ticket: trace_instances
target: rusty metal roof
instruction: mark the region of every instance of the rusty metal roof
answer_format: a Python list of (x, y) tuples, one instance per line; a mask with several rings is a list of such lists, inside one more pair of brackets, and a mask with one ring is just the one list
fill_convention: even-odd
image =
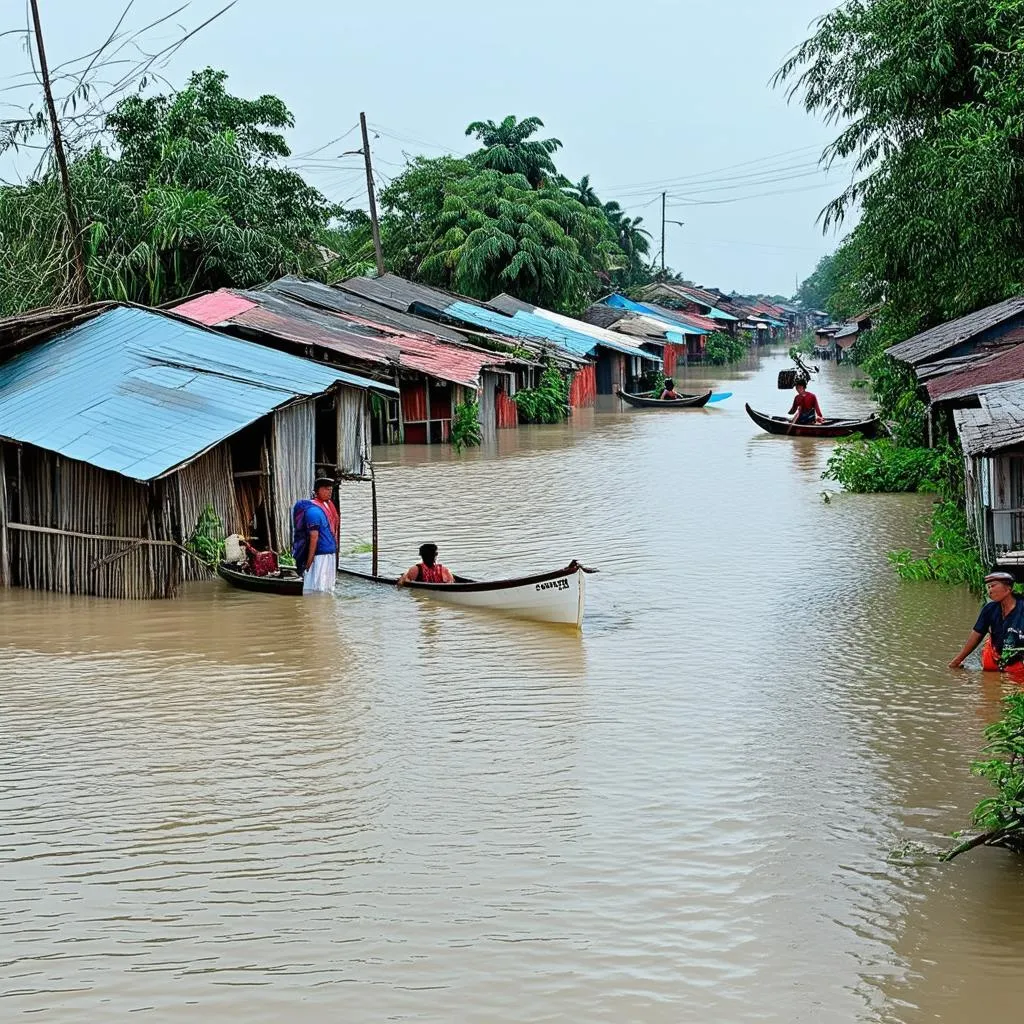
[(1011, 319), (1019, 317), (1024, 319), (1024, 296), (1017, 296), (922, 332), (885, 350), (893, 358), (914, 366), (927, 362), (991, 329)]
[(968, 394), (976, 389), (990, 385), (1024, 380), (1024, 343), (982, 359), (976, 359), (965, 366), (957, 367), (944, 375), (930, 381), (927, 385), (928, 394), (932, 402)]

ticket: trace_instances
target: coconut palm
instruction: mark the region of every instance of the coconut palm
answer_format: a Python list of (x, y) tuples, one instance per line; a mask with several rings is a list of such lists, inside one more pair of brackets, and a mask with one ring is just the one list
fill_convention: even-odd
[(466, 136), (476, 135), (483, 147), (470, 157), (478, 167), (507, 174), (523, 174), (533, 188), (542, 187), (549, 176), (555, 177), (557, 172), (551, 157), (562, 145), (560, 140), (552, 138), (541, 140), (532, 138), (544, 124), (539, 117), (527, 117), (520, 121), (513, 115), (508, 115), (499, 123), (490, 120), (473, 122), (466, 129)]
[(590, 208), (601, 208), (602, 204), (591, 184), (589, 175), (584, 175), (577, 184), (566, 181), (562, 187), (565, 192), (572, 196), (584, 206)]

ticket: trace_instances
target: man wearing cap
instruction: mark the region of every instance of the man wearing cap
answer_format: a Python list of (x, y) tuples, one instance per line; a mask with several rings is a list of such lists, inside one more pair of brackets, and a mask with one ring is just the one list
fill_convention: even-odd
[(1006, 671), (1016, 675), (1024, 675), (1024, 600), (1020, 600), (1013, 594), (1014, 578), (1012, 574), (996, 570), (984, 578), (990, 600), (983, 608), (966, 644), (950, 664), (950, 668), (961, 668), (965, 659), (988, 637), (982, 652), (982, 668), (986, 671)]
[(305, 533), (305, 543), (299, 557), (304, 556), (301, 561), (297, 559), (297, 566), (303, 577), (303, 594), (332, 593), (336, 583), (338, 540), (340, 516), (332, 500), (333, 480), (329, 478), (317, 478), (313, 498), (306, 504), (301, 514), (301, 533)]

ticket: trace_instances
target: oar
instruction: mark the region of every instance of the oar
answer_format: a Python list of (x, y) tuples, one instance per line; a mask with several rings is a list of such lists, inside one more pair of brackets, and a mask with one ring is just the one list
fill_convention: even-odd
[(709, 404), (723, 401), (731, 397), (733, 393), (729, 392), (725, 392), (721, 393), (713, 393), (709, 400)]

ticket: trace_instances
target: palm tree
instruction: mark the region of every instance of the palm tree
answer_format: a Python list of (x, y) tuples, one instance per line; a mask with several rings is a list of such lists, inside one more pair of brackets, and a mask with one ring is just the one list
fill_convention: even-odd
[(630, 218), (621, 214), (614, 225), (619, 245), (631, 260), (636, 257), (649, 255), (651, 233), (640, 226), (643, 222), (643, 217)]
[(589, 175), (585, 175), (576, 183), (566, 182), (563, 186), (563, 191), (572, 196), (584, 206), (590, 208), (601, 208), (602, 204), (591, 184)]
[(552, 138), (541, 140), (531, 138), (544, 124), (539, 117), (527, 117), (520, 121), (513, 115), (508, 115), (498, 124), (491, 120), (473, 122), (466, 129), (466, 136), (476, 135), (483, 147), (470, 158), (480, 167), (508, 174), (523, 174), (535, 189), (543, 186), (548, 175), (554, 176), (558, 173), (550, 156), (562, 146), (560, 140)]

